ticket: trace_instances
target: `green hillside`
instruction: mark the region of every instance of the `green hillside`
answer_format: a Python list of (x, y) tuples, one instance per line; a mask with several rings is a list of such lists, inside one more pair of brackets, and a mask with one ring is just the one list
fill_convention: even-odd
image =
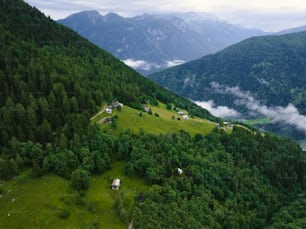
[[(125, 163), (117, 162), (112, 165), (112, 169), (99, 176), (93, 176), (91, 186), (86, 192), (80, 194), (71, 188), (65, 179), (55, 176), (48, 175), (38, 179), (33, 179), (28, 172), (24, 172), (14, 180), (7, 183), (2, 188), (6, 194), (2, 194), (0, 200), (0, 228), (8, 228), (12, 229), (27, 228), (68, 228), (86, 228), (95, 227), (106, 228), (126, 228), (126, 225), (118, 219), (114, 205), (116, 202), (124, 197), (125, 204), (130, 208), (134, 206), (134, 199), (139, 193), (147, 190), (148, 186), (144, 185), (143, 181), (138, 178), (128, 178), (124, 173), (124, 169)], [(120, 176), (122, 186), (119, 191), (114, 191), (110, 188), (112, 179)]]
[[(285, 227), (305, 228), (303, 196), (306, 190), (306, 155), (298, 145), (289, 140), (236, 125), (224, 131), (213, 126), (221, 121), (186, 99), (177, 96), (146, 79), (104, 51), (98, 48), (71, 31), (47, 18), (38, 11), (19, 0), (0, 2), (0, 80), (0, 228), (127, 228), (130, 222), (134, 228), (246, 228)], [(100, 124), (105, 114), (94, 115), (116, 99), (124, 104), (123, 108), (113, 111), (112, 125)], [(114, 191), (110, 186), (114, 177), (121, 180), (120, 190)], [(179, 120), (176, 108), (190, 115), (190, 120)], [(294, 206), (300, 207), (295, 211), (288, 213), (286, 220), (278, 220), (278, 215), (283, 215)], [(142, 104), (147, 104), (153, 114), (144, 113)]]
[[(94, 118), (93, 121), (112, 133), (117, 135), (127, 129), (129, 129), (135, 133), (139, 133), (140, 130), (146, 133), (157, 134), (164, 134), (176, 132), (182, 130), (184, 130), (193, 135), (197, 134), (195, 133), (205, 134), (205, 135), (209, 133), (216, 127), (216, 123), (207, 120), (194, 117), (190, 117), (187, 119), (185, 119), (174, 110), (167, 110), (165, 104), (160, 103), (158, 106), (148, 106), (151, 110), (152, 113), (148, 113), (142, 110), (137, 110), (130, 107), (126, 106), (119, 110), (115, 110), (111, 115), (104, 113), (102, 113)], [(109, 124), (104, 124), (103, 121), (107, 117), (112, 117), (114, 122), (115, 123)], [(188, 113), (185, 111), (186, 115)]]

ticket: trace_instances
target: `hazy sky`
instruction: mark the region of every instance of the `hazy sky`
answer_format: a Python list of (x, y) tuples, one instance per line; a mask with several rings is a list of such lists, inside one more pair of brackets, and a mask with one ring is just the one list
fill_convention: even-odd
[(61, 19), (73, 13), (85, 10), (98, 10), (101, 14), (105, 14), (109, 12), (114, 12), (126, 17), (138, 15), (145, 13), (185, 12), (189, 11), (213, 13), (218, 17), (232, 23), (239, 24), (244, 26), (262, 29), (268, 31), (275, 31), (283, 29), (306, 25), (306, 0), (300, 0), (217, 0), (210, 1), (202, 0), (126, 0), (41, 0), (25, 0), (30, 4), (35, 6), (47, 15), (55, 19)]

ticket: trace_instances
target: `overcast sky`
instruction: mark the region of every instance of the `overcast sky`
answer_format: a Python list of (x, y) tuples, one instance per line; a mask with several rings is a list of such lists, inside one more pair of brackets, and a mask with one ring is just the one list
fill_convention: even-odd
[(85, 10), (98, 10), (101, 14), (105, 14), (109, 12), (114, 12), (126, 17), (134, 16), (146, 13), (184, 12), (189, 11), (213, 13), (218, 17), (232, 23), (243, 25), (243, 26), (256, 28), (268, 31), (276, 31), (299, 26), (306, 25), (306, 0), (300, 0), (217, 0), (210, 1), (202, 0), (116, 0), (30, 0), (24, 0), (28, 3), (35, 6), (47, 15), (54, 19), (59, 19), (64, 18), (73, 13)]

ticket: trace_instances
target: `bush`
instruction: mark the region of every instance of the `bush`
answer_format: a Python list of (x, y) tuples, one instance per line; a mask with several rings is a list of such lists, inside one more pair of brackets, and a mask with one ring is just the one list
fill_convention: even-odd
[(59, 212), (58, 217), (61, 219), (65, 219), (69, 217), (70, 213), (67, 209), (63, 209)]
[(81, 196), (78, 194), (75, 196), (75, 204), (80, 206), (84, 206), (85, 203)]
[(4, 188), (2, 184), (0, 184), (0, 194), (3, 194), (4, 192)]
[(89, 228), (90, 229), (99, 229), (100, 227), (99, 228), (99, 223), (97, 222), (92, 222)]
[(96, 204), (94, 202), (90, 201), (88, 204), (87, 209), (87, 211), (93, 214), (96, 212)]

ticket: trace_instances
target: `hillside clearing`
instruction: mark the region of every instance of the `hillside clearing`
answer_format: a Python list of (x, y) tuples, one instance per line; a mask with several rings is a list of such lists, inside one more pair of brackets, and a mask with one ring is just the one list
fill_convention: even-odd
[[(152, 110), (152, 114), (147, 113), (143, 111), (136, 110), (128, 106), (125, 106), (120, 110), (115, 109), (111, 115), (99, 112), (100, 114), (95, 116), (92, 120), (96, 123), (101, 124), (102, 128), (113, 133), (114, 134), (118, 134), (124, 130), (129, 129), (137, 134), (141, 130), (147, 133), (156, 134), (165, 134), (182, 130), (186, 130), (189, 134), (194, 135), (197, 133), (204, 134), (204, 135), (210, 133), (216, 126), (216, 124), (210, 121), (204, 119), (196, 118), (184, 119), (174, 110), (167, 110), (165, 104), (159, 103), (159, 106), (147, 106)], [(119, 117), (115, 122), (115, 129), (113, 125), (109, 125), (103, 124), (103, 118), (110, 117)], [(186, 115), (188, 113), (185, 111)]]
[[(94, 176), (91, 180), (91, 184), (89, 189), (83, 196), (72, 190), (69, 185), (69, 181), (59, 177), (50, 175), (37, 179), (30, 178), (28, 174), (24, 174), (11, 181), (3, 183), (4, 192), (0, 196), (0, 228), (8, 228), (12, 229), (16, 228), (89, 228), (93, 225), (97, 225), (101, 228), (113, 228), (118, 229), (128, 227), (118, 219), (114, 207), (115, 200), (123, 194), (130, 210), (135, 202), (135, 197), (141, 192), (145, 191), (147, 188), (141, 179), (125, 177), (123, 170), (126, 163), (120, 162), (113, 162), (112, 169), (99, 176)], [(118, 191), (113, 191), (110, 187), (112, 177), (120, 177), (122, 184)], [(59, 217), (61, 213), (63, 218)]]

